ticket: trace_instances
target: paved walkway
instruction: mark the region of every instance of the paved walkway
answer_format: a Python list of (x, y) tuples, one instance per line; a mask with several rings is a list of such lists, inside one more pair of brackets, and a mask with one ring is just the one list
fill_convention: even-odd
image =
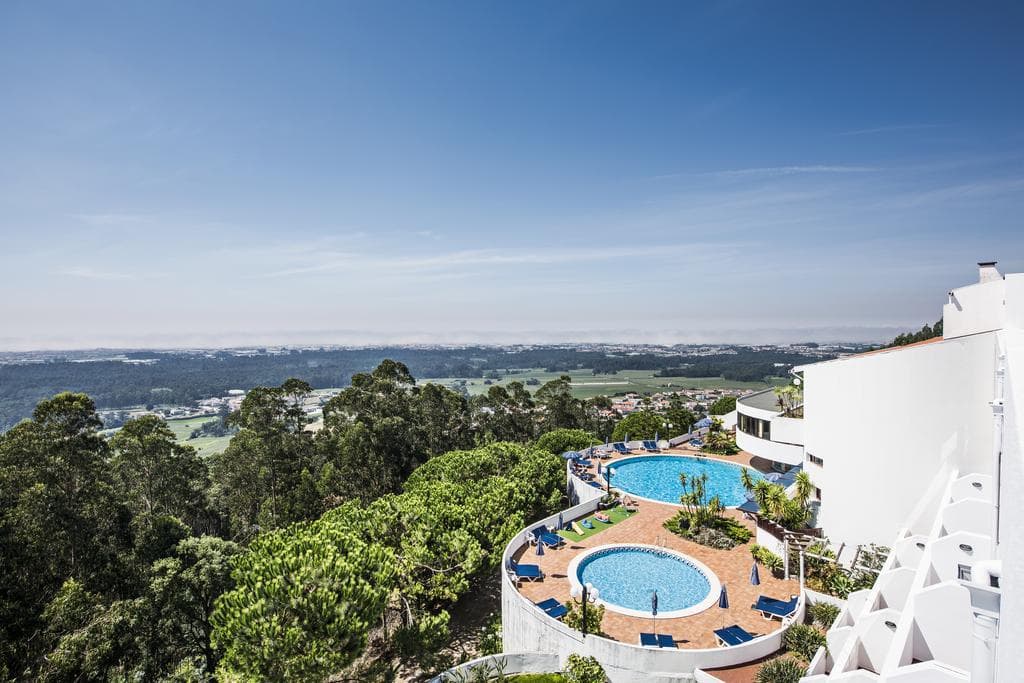
[[(570, 582), (567, 576), (567, 567), (572, 558), (586, 550), (610, 543), (641, 543), (662, 546), (693, 557), (708, 566), (728, 588), (730, 607), (727, 611), (714, 606), (696, 615), (672, 619), (657, 618), (657, 633), (670, 633), (682, 648), (709, 648), (717, 645), (712, 631), (725, 625), (738, 624), (753, 634), (762, 635), (779, 627), (780, 621), (767, 621), (750, 608), (760, 594), (786, 599), (799, 591), (797, 580), (786, 581), (773, 577), (767, 569), (760, 567), (761, 585), (753, 586), (748, 582), (752, 561), (749, 543), (727, 551), (714, 549), (688, 541), (666, 530), (662, 524), (677, 512), (677, 506), (640, 500), (639, 510), (627, 519), (611, 526), (578, 543), (569, 542), (559, 550), (545, 549), (545, 555), (537, 557), (532, 546), (517, 552), (516, 561), (540, 565), (546, 576), (542, 582), (522, 582), (520, 592), (534, 603), (554, 596), (565, 604), (569, 601)], [(623, 642), (638, 643), (639, 633), (654, 631), (653, 619), (628, 616), (606, 609), (602, 629), (608, 637)], [(719, 459), (745, 464), (749, 463), (749, 453)], [(741, 514), (731, 510), (726, 513), (742, 522), (753, 531), (753, 523), (743, 519)], [(678, 454), (693, 454), (679, 449), (673, 449), (665, 453)], [(606, 465), (615, 459), (602, 461)]]

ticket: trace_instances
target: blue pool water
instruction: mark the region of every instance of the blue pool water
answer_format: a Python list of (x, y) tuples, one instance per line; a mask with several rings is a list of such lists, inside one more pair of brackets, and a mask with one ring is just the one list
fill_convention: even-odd
[[(677, 504), (683, 492), (678, 476), (684, 472), (691, 478), (706, 472), (708, 476), (707, 489), (708, 498), (717, 494), (724, 506), (740, 506), (746, 499), (747, 495), (740, 481), (741, 466), (713, 459), (663, 455), (659, 456), (644, 456), (625, 460), (620, 464), (613, 464), (612, 486), (644, 498)], [(758, 472), (750, 470), (755, 481), (763, 478)]]
[(680, 557), (653, 549), (620, 547), (597, 552), (583, 559), (577, 568), (577, 576), (582, 584), (589, 582), (599, 589), (599, 597), (603, 601), (629, 609), (650, 612), (653, 591), (657, 589), (659, 613), (681, 610), (694, 606), (708, 596), (710, 585), (708, 578), (697, 568)]

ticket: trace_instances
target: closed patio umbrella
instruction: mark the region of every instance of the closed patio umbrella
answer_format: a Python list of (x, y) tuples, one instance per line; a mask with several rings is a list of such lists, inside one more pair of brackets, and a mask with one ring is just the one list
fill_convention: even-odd
[(536, 555), (540, 556), (544, 555), (544, 550), (543, 548), (544, 544), (542, 540), (538, 539), (536, 546)]
[(752, 567), (750, 575), (750, 583), (753, 585), (760, 585), (760, 580), (758, 566), (757, 561), (755, 560)]
[(654, 590), (652, 595), (651, 602), (652, 622), (654, 625), (652, 629), (656, 635), (656, 618), (658, 611), (658, 597), (657, 592), (658, 591)]
[[(720, 596), (718, 602), (718, 606), (722, 609), (726, 610), (727, 614), (729, 607), (729, 602), (726, 585), (724, 583), (721, 588)], [(726, 619), (724, 617), (722, 625), (724, 629)]]
[(565, 527), (563, 519), (563, 513), (560, 512), (558, 518), (558, 529), (563, 531)]

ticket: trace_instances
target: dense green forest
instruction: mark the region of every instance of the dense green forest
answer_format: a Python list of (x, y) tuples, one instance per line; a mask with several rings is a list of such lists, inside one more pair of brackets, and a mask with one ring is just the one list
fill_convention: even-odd
[(538, 347), (506, 349), (498, 347), (435, 348), (396, 347), (392, 348), (325, 350), (296, 350), (282, 354), (239, 355), (224, 351), (211, 354), (200, 353), (138, 352), (126, 354), (131, 363), (115, 360), (90, 361), (52, 359), (46, 362), (0, 364), (0, 431), (31, 415), (34, 406), (45, 398), (64, 391), (87, 393), (101, 410), (151, 404), (187, 405), (199, 399), (221, 395), (231, 388), (248, 389), (255, 386), (277, 386), (290, 377), (302, 377), (313, 389), (348, 386), (354, 374), (371, 370), (386, 357), (404, 363), (415, 376), (472, 378), (515, 368), (544, 368), (552, 373), (585, 368), (604, 373), (632, 370), (660, 371), (663, 376), (708, 377), (756, 381), (785, 372), (776, 363), (789, 365), (807, 362), (808, 356), (780, 350), (756, 350), (744, 347), (731, 347), (730, 352), (707, 356), (693, 356), (694, 350), (621, 354), (561, 347)]
[(326, 404), (323, 430), (308, 432), (300, 403), (311, 385), (296, 379), (252, 390), (228, 421), (237, 431), (225, 452), (206, 460), (175, 440), (167, 425), (153, 414), (129, 421), (111, 440), (102, 438), (93, 400), (82, 393), (61, 393), (38, 403), (31, 416), (0, 436), (0, 680), (230, 680), (319, 681), (334, 673), (342, 680), (391, 681), (400, 670), (435, 671), (449, 664), (439, 654), (449, 635), (449, 610), (497, 569), (502, 548), (519, 528), (562, 505), (563, 461), (556, 453), (569, 444), (592, 442), (597, 427), (595, 404), (572, 398), (567, 377), (547, 383), (531, 396), (520, 383), (494, 388), (472, 401), (439, 385), (418, 386), (406, 365), (387, 359), (371, 372), (354, 374), (350, 386)]

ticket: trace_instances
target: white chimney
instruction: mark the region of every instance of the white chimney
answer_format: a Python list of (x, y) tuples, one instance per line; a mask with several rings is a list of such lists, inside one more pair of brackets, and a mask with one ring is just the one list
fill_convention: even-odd
[(984, 283), (999, 280), (1001, 280), (1003, 277), (995, 267), (997, 262), (994, 261), (990, 262), (978, 262), (979, 272), (979, 283)]

